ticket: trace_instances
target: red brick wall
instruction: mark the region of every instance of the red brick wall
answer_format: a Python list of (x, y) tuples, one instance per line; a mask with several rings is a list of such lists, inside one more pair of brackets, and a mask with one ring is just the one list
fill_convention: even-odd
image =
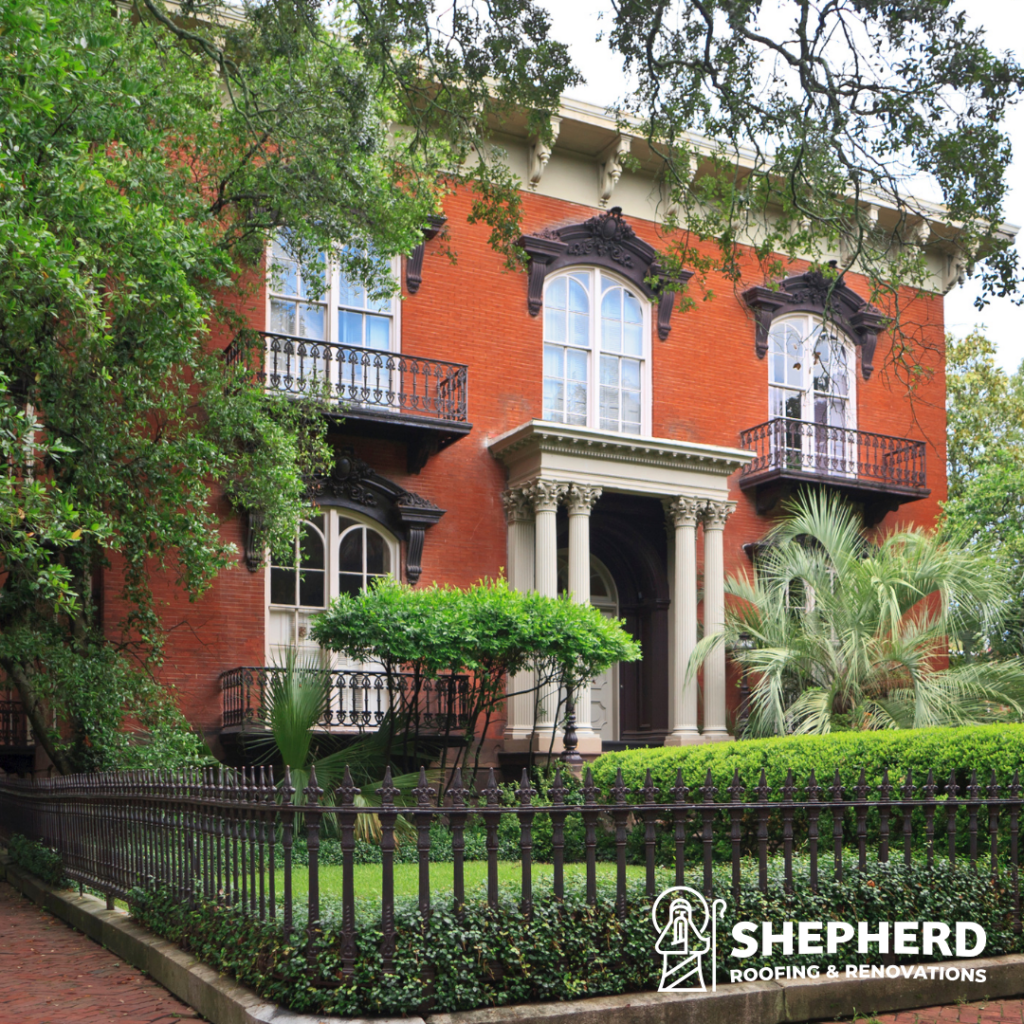
[[(528, 316), (525, 274), (508, 272), (487, 243), (487, 227), (467, 225), (468, 197), (455, 194), (446, 205), (451, 244), (459, 258), (454, 265), (442, 254), (436, 241), (428, 245), (422, 284), (416, 296), (406, 296), (402, 308), (402, 349), (411, 354), (463, 362), (469, 365), (469, 415), (473, 432), (430, 460), (420, 475), (406, 474), (404, 444), (355, 438), (343, 439), (380, 472), (448, 510), (426, 536), (421, 585), (435, 581), (463, 586), (501, 572), (506, 558), (505, 522), (500, 499), (506, 472), (488, 453), (486, 441), (532, 418), (542, 416), (541, 358), (542, 319)], [(714, 298), (685, 313), (675, 310), (666, 342), (653, 335), (653, 435), (738, 448), (740, 431), (768, 419), (767, 363), (755, 355), (753, 320), (728, 281), (710, 280)], [(186, 715), (209, 731), (218, 727), (220, 708), (216, 679), (222, 669), (263, 662), (263, 574), (251, 574), (241, 565), (219, 577), (209, 594), (192, 606), (182, 599), (167, 573), (157, 584), (170, 634), (162, 677), (177, 688)], [(886, 517), (881, 530), (900, 522), (932, 525), (945, 494), (945, 434), (942, 297), (902, 294), (904, 326), (915, 339), (925, 373), (911, 397), (890, 367), (891, 338), (880, 336), (870, 381), (857, 376), (858, 428), (926, 440), (930, 496)], [(753, 498), (740, 491), (734, 474), (729, 489), (738, 506), (725, 531), (726, 572), (746, 569), (748, 562), (740, 546), (761, 536), (771, 523), (755, 512)], [(524, 193), (525, 232), (586, 220), (595, 209)], [(253, 292), (238, 306), (255, 328), (264, 327), (264, 295)], [(653, 245), (661, 243), (655, 224), (628, 218), (637, 234)], [(226, 507), (224, 533), (241, 546), (241, 529)], [(866, 281), (849, 274), (846, 282), (866, 299)], [(746, 284), (761, 282), (753, 259)]]

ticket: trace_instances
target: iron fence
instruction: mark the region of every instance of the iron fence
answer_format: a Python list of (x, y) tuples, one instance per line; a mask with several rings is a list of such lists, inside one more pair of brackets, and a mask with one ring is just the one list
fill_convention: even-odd
[(522, 914), (534, 913), (534, 826), (539, 815), (550, 818), (554, 899), (565, 898), (566, 821), (581, 818), (585, 836), (585, 900), (596, 903), (598, 830), (603, 828), (614, 841), (616, 909), (621, 917), (628, 913), (627, 846), (630, 829), (642, 830), (645, 898), (655, 897), (658, 826), (672, 835), (675, 885), (700, 886), (707, 897), (715, 896), (715, 843), (727, 842), (733, 893), (738, 899), (744, 848), (754, 851), (759, 891), (768, 893), (770, 855), (781, 854), (784, 890), (794, 892), (794, 848), (797, 843), (809, 861), (808, 884), (816, 893), (823, 880), (844, 881), (844, 853), (864, 873), (871, 844), (879, 861), (912, 864), (916, 839), (930, 868), (940, 858), (1001, 877), (1012, 899), (1012, 927), (1020, 933), (1019, 826), (1022, 802), (1019, 772), (1006, 787), (993, 776), (982, 786), (974, 773), (965, 787), (952, 775), (940, 785), (930, 771), (922, 786), (909, 771), (901, 785), (891, 784), (886, 772), (879, 787), (868, 787), (863, 772), (852, 792), (845, 791), (838, 774), (826, 788), (812, 774), (800, 788), (790, 772), (779, 792), (773, 795), (762, 772), (751, 801), (737, 773), (722, 802), (710, 775), (693, 795), (679, 776), (670, 792), (661, 794), (648, 775), (644, 786), (632, 792), (619, 774), (603, 802), (587, 768), (578, 803), (565, 802), (570, 792), (559, 768), (542, 806), (525, 773), (510, 807), (492, 771), (480, 792), (470, 791), (457, 769), (440, 803), (422, 770), (412, 806), (401, 805), (389, 770), (376, 792), (380, 806), (361, 806), (348, 769), (333, 804), (325, 804), (313, 771), (302, 808), (294, 804), (290, 771), (275, 785), (269, 768), (190, 772), (128, 772), (0, 782), (0, 829), (42, 841), (59, 852), (69, 878), (123, 899), (135, 886), (164, 887), (182, 902), (217, 901), (261, 921), (278, 921), (286, 936), (296, 932), (293, 877), (295, 836), (304, 832), (308, 863), (305, 929), (310, 945), (321, 931), (319, 850), (326, 825), (341, 839), (342, 863), (340, 938), (342, 972), (351, 977), (356, 962), (355, 861), (357, 818), (371, 813), (378, 816), (382, 880), (379, 923), (384, 970), (391, 970), (396, 952), (395, 893), (396, 830), (401, 815), (415, 828), (419, 910), (425, 917), (439, 901), (431, 886), (431, 825), (443, 818), (452, 834), (454, 912), (461, 915), (466, 905), (465, 831), (472, 816), (479, 816), (486, 834), (486, 901), (496, 911), (499, 903), (499, 826), (507, 816), (518, 820)]
[(29, 746), (29, 734), (28, 721), (20, 701), (14, 700), (0, 700), (0, 748), (17, 748)]
[(741, 480), (772, 474), (793, 473), (876, 485), (888, 490), (912, 492), (926, 490), (925, 442), (921, 441), (787, 418), (777, 418), (741, 432), (741, 447), (755, 452), (755, 458), (741, 470)]
[[(391, 412), (446, 421), (466, 422), (468, 406), (468, 369), (466, 365), (404, 354), (261, 332), (266, 347), (257, 355), (258, 365), (253, 367), (256, 376), (269, 390), (296, 396), (319, 396), (345, 404), (350, 411)], [(244, 350), (233, 342), (224, 352), (229, 365), (245, 359)]]
[[(429, 731), (448, 732), (466, 727), (471, 700), (469, 678), (465, 675), (445, 675), (428, 677), (409, 672), (393, 672), (338, 669), (324, 669), (323, 673), (328, 679), (328, 698), (318, 724), (323, 729), (378, 729), (389, 709), (413, 717), (421, 728)], [(275, 681), (281, 679), (287, 669), (272, 666), (234, 668), (221, 674), (222, 722), (225, 727), (268, 722), (272, 691)]]

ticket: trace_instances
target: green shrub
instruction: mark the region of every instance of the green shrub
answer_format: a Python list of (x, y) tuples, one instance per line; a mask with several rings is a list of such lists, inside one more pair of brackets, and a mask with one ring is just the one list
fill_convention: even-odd
[[(357, 954), (354, 978), (341, 978), (338, 902), (325, 899), (313, 963), (306, 958), (303, 913), (296, 907), (296, 931), (288, 942), (276, 923), (252, 921), (231, 908), (208, 903), (192, 909), (172, 894), (136, 889), (128, 896), (133, 916), (155, 932), (256, 989), (259, 994), (299, 1012), (363, 1016), (448, 1012), (542, 1000), (560, 1000), (656, 989), (660, 978), (648, 903), (641, 884), (629, 884), (627, 917), (615, 916), (615, 886), (600, 881), (596, 906), (586, 905), (582, 884), (567, 882), (565, 901), (539, 898), (531, 921), (520, 913), (515, 887), (502, 887), (496, 912), (480, 899), (470, 899), (460, 920), (447, 900), (436, 902), (427, 921), (419, 915), (415, 898), (396, 900), (396, 954), (393, 974), (384, 975), (380, 955), (379, 904), (357, 902)], [(779, 863), (771, 864), (768, 893), (762, 894), (756, 886), (756, 863), (746, 862), (738, 901), (732, 894), (728, 868), (715, 869), (716, 891), (727, 899), (727, 909), (718, 934), (729, 935), (735, 921), (834, 920), (876, 922), (897, 920), (972, 921), (984, 927), (988, 935), (987, 956), (1020, 951), (1024, 946), (1011, 927), (1012, 895), (1001, 880), (940, 863), (932, 870), (871, 862), (864, 874), (849, 869), (845, 884), (822, 880), (819, 893), (810, 893), (805, 865), (798, 865), (794, 894), (784, 894)], [(779, 951), (774, 958), (757, 960), (758, 967), (824, 962), (822, 957), (784, 957)], [(730, 945), (720, 944), (719, 982), (728, 982), (728, 968), (750, 964), (725, 959)], [(882, 963), (876, 946), (856, 957), (859, 963)], [(937, 958), (899, 955), (896, 962), (909, 963)], [(660, 872), (658, 889), (672, 884), (670, 872)]]
[[(962, 801), (975, 770), (982, 800), (993, 771), (1005, 797), (1015, 772), (1024, 764), (1024, 724), (970, 727), (835, 733), (824, 736), (794, 736), (680, 747), (644, 748), (603, 754), (593, 764), (594, 781), (606, 795), (621, 768), (625, 784), (633, 789), (632, 801), (637, 799), (649, 768), (662, 801), (669, 802), (680, 771), (691, 802), (702, 800), (701, 789), (710, 770), (717, 803), (727, 803), (735, 771), (747, 789), (746, 800), (754, 800), (762, 769), (773, 801), (780, 801), (788, 770), (792, 770), (797, 801), (804, 801), (810, 773), (814, 771), (824, 806), (822, 844), (831, 842), (831, 821), (827, 806), (837, 769), (846, 799), (853, 798), (863, 769), (870, 800), (877, 800), (884, 770), (888, 769), (893, 799), (898, 799), (908, 769), (912, 771), (916, 797), (921, 798), (929, 769), (933, 771), (939, 799), (943, 801), (950, 772), (954, 773)], [(731, 848), (724, 813), (716, 821), (714, 851), (716, 861), (730, 858)], [(742, 819), (743, 853), (755, 851), (756, 813), (747, 810)], [(912, 818), (913, 849), (922, 851), (927, 841), (924, 812), (916, 808)], [(903, 848), (901, 811), (894, 807), (890, 819), (890, 844), (894, 852)], [(964, 855), (969, 849), (967, 814), (961, 803), (957, 820), (957, 850)], [(935, 816), (936, 856), (946, 851), (946, 815), (941, 805)], [(670, 863), (673, 853), (667, 838), (672, 823), (659, 824), (659, 863)], [(778, 849), (782, 835), (781, 813), (773, 812), (768, 821), (770, 850)], [(1005, 859), (1009, 846), (1009, 816), (1004, 810), (998, 818), (1000, 857)], [(794, 836), (799, 850), (807, 835), (807, 811), (798, 808), (794, 816)], [(872, 849), (879, 843), (879, 814), (872, 809), (867, 816), (867, 842)], [(642, 855), (643, 829), (640, 825), (631, 831), (629, 848), (632, 861)], [(844, 820), (846, 845), (853, 841), (854, 814), (847, 810)], [(984, 849), (987, 838), (987, 813), (979, 818), (979, 846)], [(699, 842), (691, 827), (686, 856), (698, 855)]]
[(30, 840), (23, 835), (16, 834), (11, 837), (8, 847), (12, 863), (39, 878), (47, 884), (57, 888), (70, 888), (73, 883), (66, 877), (60, 853), (37, 841)]

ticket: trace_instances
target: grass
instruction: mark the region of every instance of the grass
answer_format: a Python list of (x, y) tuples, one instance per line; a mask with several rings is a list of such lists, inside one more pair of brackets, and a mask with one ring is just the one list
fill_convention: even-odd
[[(379, 864), (354, 865), (354, 891), (357, 898), (379, 900), (382, 893), (382, 869)], [(450, 863), (432, 863), (430, 867), (430, 887), (432, 899), (453, 893), (454, 864)], [(418, 896), (419, 866), (412, 863), (395, 864), (395, 896)], [(321, 895), (340, 898), (342, 893), (342, 868), (338, 866), (320, 866), (319, 873)], [(467, 861), (464, 866), (465, 889), (468, 897), (476, 889), (485, 890), (487, 882), (487, 863), (482, 861)], [(533, 863), (532, 881), (535, 894), (550, 891), (553, 885), (553, 865)], [(498, 863), (499, 886), (520, 886), (522, 881), (521, 862), (503, 861)], [(308, 890), (308, 870), (304, 867), (294, 867), (292, 884), (294, 896), (305, 895)], [(586, 882), (586, 868), (583, 863), (565, 864), (565, 881)], [(603, 862), (596, 865), (598, 881), (615, 882), (616, 864)], [(626, 876), (631, 880), (645, 878), (645, 867), (629, 865)], [(278, 896), (283, 892), (283, 872), (277, 871), (275, 883)], [(662, 874), (668, 876), (668, 870), (659, 869), (659, 881)]]

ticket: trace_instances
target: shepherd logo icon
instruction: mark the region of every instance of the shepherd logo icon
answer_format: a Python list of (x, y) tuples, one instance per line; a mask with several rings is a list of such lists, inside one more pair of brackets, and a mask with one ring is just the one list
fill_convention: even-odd
[(663, 966), (659, 992), (693, 989), (707, 990), (704, 974), (704, 957), (708, 957), (712, 991), (717, 989), (716, 968), (717, 919), (725, 914), (725, 900), (717, 899), (709, 905), (703, 895), (688, 886), (668, 888), (658, 897), (652, 908), (652, 921), (658, 935), (655, 950), (663, 956)]

